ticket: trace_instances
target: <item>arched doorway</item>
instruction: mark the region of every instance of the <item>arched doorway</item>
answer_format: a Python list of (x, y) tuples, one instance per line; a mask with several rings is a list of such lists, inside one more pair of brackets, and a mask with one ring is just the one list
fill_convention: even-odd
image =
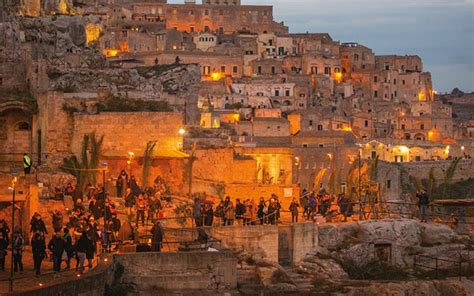
[(17, 169), (19, 166), (21, 169), (21, 164), (24, 153), (32, 154), (32, 117), (29, 106), (20, 102), (8, 102), (0, 104), (0, 166), (2, 171), (8, 171), (13, 168)]

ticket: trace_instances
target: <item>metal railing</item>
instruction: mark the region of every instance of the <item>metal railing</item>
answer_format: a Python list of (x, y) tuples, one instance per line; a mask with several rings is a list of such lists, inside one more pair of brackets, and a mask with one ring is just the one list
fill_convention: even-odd
[(417, 269), (426, 270), (430, 270), (434, 271), (435, 278), (446, 277), (452, 276), (453, 277), (457, 277), (461, 281), (463, 277), (472, 275), (472, 260), (470, 257), (470, 251), (467, 251), (467, 257), (460, 255), (459, 260), (455, 260), (438, 257), (427, 255), (422, 255), (422, 254), (414, 256), (414, 266), (415, 272)]

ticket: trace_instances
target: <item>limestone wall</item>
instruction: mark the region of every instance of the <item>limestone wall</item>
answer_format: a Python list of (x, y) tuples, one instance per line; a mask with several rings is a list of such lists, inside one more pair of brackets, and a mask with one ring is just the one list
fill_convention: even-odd
[(156, 149), (172, 150), (175, 151), (182, 145), (182, 138), (179, 134), (179, 129), (183, 127), (183, 115), (179, 113), (151, 112), (128, 112), (124, 113), (103, 113), (95, 115), (90, 115), (74, 114), (74, 126), (72, 138), (72, 152), (79, 156), (84, 134), (96, 131), (96, 136), (100, 136), (104, 135), (104, 140), (102, 148), (104, 152), (111, 151), (118, 153), (122, 152), (123, 157), (127, 157), (129, 151), (133, 152), (138, 156), (142, 156), (148, 141), (159, 140)]
[(213, 227), (211, 230), (212, 237), (220, 240), (224, 246), (238, 252), (244, 251), (248, 253), (268, 260), (274, 262), (278, 262), (278, 227), (271, 225), (255, 225), (257, 226), (246, 227), (242, 226), (226, 227)]
[[(403, 188), (403, 179), (407, 179), (409, 175), (415, 176), (421, 180), (428, 178), (431, 168), (434, 168), (434, 173), (437, 185), (443, 182), (446, 171), (452, 163), (451, 159), (446, 161), (426, 161), (418, 162), (396, 163), (379, 162), (378, 167), (378, 180), (382, 185), (385, 200), (393, 200), (402, 198)], [(452, 182), (455, 182), (465, 180), (474, 176), (474, 160), (470, 159), (462, 159), (458, 164), (453, 177)]]
[(237, 259), (234, 253), (225, 251), (223, 252), (193, 252), (171, 253), (137, 253), (119, 254), (114, 256), (114, 263), (124, 265), (124, 274), (121, 280), (123, 283), (134, 284), (137, 290), (143, 293), (152, 292), (156, 293), (163, 292), (167, 290), (177, 291), (184, 290), (206, 290), (213, 291), (208, 295), (213, 295), (225, 289), (234, 289), (237, 285), (237, 275), (236, 271), (237, 263)]

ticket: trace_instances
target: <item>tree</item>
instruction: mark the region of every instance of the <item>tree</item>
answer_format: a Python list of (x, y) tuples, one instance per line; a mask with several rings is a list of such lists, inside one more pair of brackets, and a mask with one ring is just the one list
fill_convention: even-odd
[(153, 151), (157, 143), (157, 141), (149, 141), (147, 144), (144, 154), (144, 159), (142, 177), (142, 187), (144, 190), (147, 186), (147, 181), (149, 174), (152, 161), (152, 159)]
[(74, 155), (63, 160), (63, 166), (61, 166), (61, 170), (76, 177), (78, 186), (82, 191), (88, 183), (96, 184), (99, 163), (104, 136), (101, 136), (98, 140), (96, 137), (95, 132), (83, 135), (83, 140), (81, 148), (81, 158), (80, 160)]
[(445, 198), (446, 196), (447, 187), (452, 180), (455, 172), (457, 168), (460, 158), (456, 158), (458, 159), (453, 160), (448, 168), (445, 173), (443, 187), (443, 191), (442, 198)]

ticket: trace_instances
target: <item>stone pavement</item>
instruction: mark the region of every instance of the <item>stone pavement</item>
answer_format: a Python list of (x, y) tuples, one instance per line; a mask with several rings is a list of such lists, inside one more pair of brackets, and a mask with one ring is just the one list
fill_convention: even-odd
[[(30, 290), (44, 286), (47, 286), (63, 282), (69, 281), (74, 278), (78, 277), (75, 267), (76, 262), (73, 258), (71, 261), (71, 269), (67, 271), (63, 270), (58, 274), (54, 274), (53, 269), (53, 265), (50, 257), (43, 260), (42, 267), (42, 273), (40, 276), (36, 276), (35, 274), (31, 249), (28, 245), (24, 251), (23, 260), (24, 270), (21, 274), (20, 272), (14, 273), (14, 292)], [(6, 270), (0, 273), (0, 295), (8, 292), (9, 288), (10, 266), (11, 252), (8, 252), (5, 265)], [(97, 263), (97, 259), (94, 259), (94, 268)], [(64, 261), (61, 267), (65, 268), (66, 265)], [(90, 270), (86, 268), (84, 272), (85, 274)]]

